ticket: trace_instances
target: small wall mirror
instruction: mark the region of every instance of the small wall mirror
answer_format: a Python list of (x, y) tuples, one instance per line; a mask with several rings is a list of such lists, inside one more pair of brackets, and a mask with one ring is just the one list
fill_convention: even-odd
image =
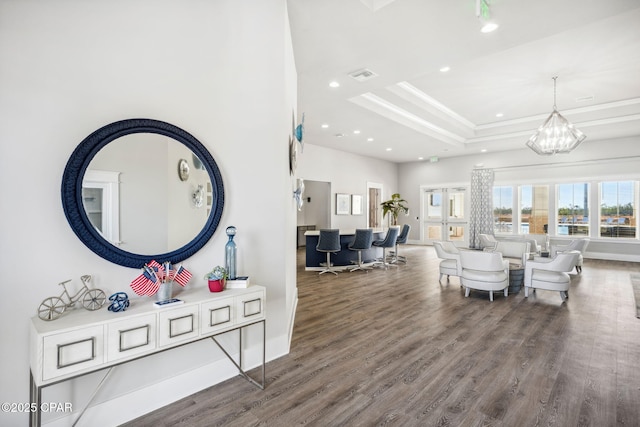
[[(219, 223), (224, 205), (224, 193), (221, 175), (216, 163), (206, 148), (195, 138), (184, 130), (164, 122), (148, 119), (131, 119), (112, 123), (96, 131), (83, 140), (70, 157), (62, 179), (62, 199), (64, 211), (72, 229), (84, 244), (101, 257), (120, 265), (137, 268), (151, 260), (179, 262), (194, 254), (211, 238)], [(194, 192), (198, 192), (201, 202), (194, 204)]]

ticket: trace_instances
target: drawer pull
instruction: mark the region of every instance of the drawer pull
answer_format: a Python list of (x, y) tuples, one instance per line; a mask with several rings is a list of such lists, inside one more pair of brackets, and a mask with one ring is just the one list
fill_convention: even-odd
[(244, 301), (244, 311), (243, 316), (246, 317), (252, 316), (258, 314), (260, 314), (262, 310), (261, 303), (262, 302), (261, 298), (257, 298), (252, 300)]
[[(119, 331), (119, 338), (120, 336), (119, 345), (119, 352), (123, 352), (148, 345), (150, 342), (150, 325), (147, 324), (142, 326), (124, 330)], [(139, 343), (127, 346), (125, 342), (126, 334), (138, 331), (146, 328), (146, 340)]]
[[(77, 341), (70, 343), (57, 345), (57, 368), (60, 369), (95, 359), (95, 336), (87, 339)], [(65, 356), (69, 357), (73, 353), (77, 353), (82, 350), (86, 352), (89, 348), (83, 348), (88, 343), (90, 343), (90, 354), (85, 358), (77, 360), (73, 360), (66, 363), (64, 362)], [(74, 352), (74, 347), (81, 349)]]
[[(182, 335), (190, 333), (194, 331), (194, 323), (193, 314), (187, 315), (175, 318), (169, 319), (170, 326), (169, 329), (169, 337), (172, 338)], [(190, 328), (182, 331), (176, 329), (181, 325), (177, 322), (188, 318), (192, 319), (191, 320)], [(175, 323), (176, 332), (174, 332), (174, 321)]]
[[(227, 306), (221, 307), (214, 309), (210, 309), (210, 319), (209, 326), (211, 327), (230, 322), (231, 320), (231, 308), (228, 304)], [(218, 314), (222, 316), (226, 315), (227, 316), (222, 318), (226, 320), (217, 320)], [(226, 313), (223, 313), (222, 314), (222, 310), (226, 310)]]

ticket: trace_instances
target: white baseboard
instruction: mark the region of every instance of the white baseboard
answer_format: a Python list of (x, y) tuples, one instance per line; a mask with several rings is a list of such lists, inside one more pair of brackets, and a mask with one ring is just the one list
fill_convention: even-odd
[(297, 310), (298, 300), (298, 291), (296, 286), (295, 290), (294, 303), (290, 314), (289, 323), (288, 342), (287, 349), (290, 349), (290, 346), (292, 338), (295, 320), (295, 315)]
[(583, 255), (585, 259), (593, 259), (613, 261), (640, 262), (640, 256), (633, 254), (610, 253), (594, 252), (587, 252)]

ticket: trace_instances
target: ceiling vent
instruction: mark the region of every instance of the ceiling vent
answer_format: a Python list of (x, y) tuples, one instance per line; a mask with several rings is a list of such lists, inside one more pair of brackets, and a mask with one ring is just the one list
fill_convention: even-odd
[(584, 96), (576, 98), (575, 97), (575, 102), (578, 103), (582, 102), (586, 102), (594, 100), (594, 96), (592, 95), (586, 95), (588, 96)]
[(351, 73), (349, 73), (349, 76), (359, 82), (364, 82), (368, 80), (377, 76), (377, 74), (372, 71), (368, 69), (360, 69), (362, 70), (355, 71)]

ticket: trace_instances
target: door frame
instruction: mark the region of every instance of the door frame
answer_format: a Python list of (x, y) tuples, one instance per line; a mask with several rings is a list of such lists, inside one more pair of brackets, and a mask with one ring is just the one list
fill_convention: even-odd
[[(425, 197), (428, 191), (438, 191), (443, 194), (441, 217), (439, 221), (437, 220), (433, 221), (442, 223), (442, 234), (439, 240), (449, 241), (449, 235), (444, 231), (451, 225), (457, 224), (466, 227), (464, 235), (464, 240), (452, 242), (461, 247), (468, 246), (469, 242), (468, 228), (470, 209), (470, 187), (468, 183), (459, 183), (453, 184), (447, 183), (438, 185), (420, 185), (420, 242), (423, 244), (432, 244), (433, 241), (425, 238), (425, 225), (427, 221), (427, 212), (425, 212)], [(465, 194), (464, 203), (464, 217), (460, 220), (451, 220), (448, 216), (448, 210), (449, 195), (451, 190), (464, 190)]]

